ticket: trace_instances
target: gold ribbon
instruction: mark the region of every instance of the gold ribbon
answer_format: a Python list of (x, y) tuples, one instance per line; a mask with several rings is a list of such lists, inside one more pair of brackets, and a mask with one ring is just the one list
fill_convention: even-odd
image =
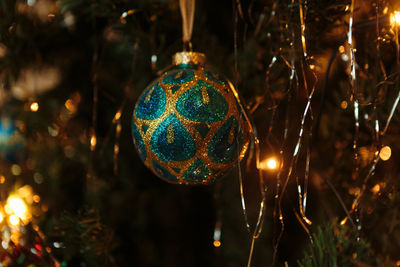
[(195, 0), (179, 0), (181, 14), (182, 16), (182, 24), (183, 40), (184, 46), (189, 45), (190, 50), (191, 48), (191, 44), (190, 42), (192, 34), (193, 28), (194, 17), (195, 7)]

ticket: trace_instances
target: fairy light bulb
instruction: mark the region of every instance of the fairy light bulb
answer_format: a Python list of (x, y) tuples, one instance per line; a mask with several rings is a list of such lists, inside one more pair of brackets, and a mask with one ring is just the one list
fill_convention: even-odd
[(277, 159), (275, 157), (271, 157), (262, 161), (259, 165), (259, 169), (266, 170), (275, 170), (277, 168), (278, 164)]

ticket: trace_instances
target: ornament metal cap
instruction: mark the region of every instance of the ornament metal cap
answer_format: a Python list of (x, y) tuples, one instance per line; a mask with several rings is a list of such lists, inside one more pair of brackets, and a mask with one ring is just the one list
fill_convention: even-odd
[(193, 52), (183, 51), (181, 52), (179, 52), (173, 55), (173, 58), (172, 63), (175, 65), (187, 64), (192, 65), (199, 65), (204, 66), (205, 64), (206, 59), (205, 54), (197, 52)]

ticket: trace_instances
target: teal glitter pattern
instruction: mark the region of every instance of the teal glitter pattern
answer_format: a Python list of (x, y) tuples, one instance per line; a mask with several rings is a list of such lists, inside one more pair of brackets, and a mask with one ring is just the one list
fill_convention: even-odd
[(178, 85), (183, 84), (190, 81), (195, 77), (194, 73), (191, 69), (185, 68), (181, 68), (183, 69), (177, 69), (167, 73), (163, 81), (164, 84), (174, 85)]
[(213, 71), (207, 70), (205, 68), (204, 73), (205, 77), (209, 80), (219, 83), (224, 85), (227, 84), (226, 80), (222, 79), (219, 75), (212, 72)]
[[(230, 116), (218, 130), (214, 135), (208, 145), (208, 152), (209, 156), (214, 163), (230, 163), (234, 161), (238, 158), (238, 143), (236, 139), (238, 134), (238, 123), (234, 116)], [(241, 147), (241, 140), (239, 140), (239, 147)], [(231, 138), (230, 136), (233, 132), (233, 136)]]
[(154, 152), (163, 162), (178, 161), (183, 161), (187, 160), (191, 158), (195, 155), (196, 151), (196, 147), (195, 143), (193, 139), (189, 133), (181, 123), (175, 114), (171, 114), (157, 127), (151, 138), (150, 143), (151, 148)]
[(176, 182), (178, 182), (178, 178), (172, 174), (167, 170), (160, 165), (155, 161), (154, 160), (152, 161), (153, 165), (154, 171), (161, 177), (169, 181)]
[[(224, 119), (227, 113), (228, 109), (228, 104), (225, 98), (211, 85), (200, 79), (197, 84), (185, 92), (179, 97), (177, 101), (176, 108), (179, 114), (190, 120), (207, 123), (212, 123), (220, 121)], [(205, 98), (203, 90), (204, 87), (207, 93), (206, 100)]]
[(146, 160), (146, 150), (145, 145), (142, 138), (140, 133), (137, 128), (135, 123), (133, 120), (132, 125), (132, 131), (134, 139), (133, 140), (138, 152), (139, 156), (143, 162), (144, 161)]
[(164, 113), (166, 105), (166, 97), (165, 93), (161, 87), (158, 82), (157, 82), (145, 91), (143, 95), (140, 98), (136, 106), (135, 112), (137, 117), (144, 120), (153, 120), (158, 118)]
[(186, 181), (193, 182), (201, 182), (207, 178), (210, 174), (210, 172), (205, 164), (202, 160), (197, 158), (194, 162), (184, 173), (182, 179)]

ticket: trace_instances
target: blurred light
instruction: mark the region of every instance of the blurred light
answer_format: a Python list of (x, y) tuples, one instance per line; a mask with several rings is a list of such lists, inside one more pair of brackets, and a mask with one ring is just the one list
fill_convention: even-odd
[(48, 131), (50, 135), (54, 137), (58, 135), (59, 132), (58, 127), (56, 127), (48, 126)]
[(157, 61), (157, 55), (153, 54), (151, 57), (151, 61), (154, 65)]
[(20, 175), (22, 171), (20, 166), (16, 164), (13, 164), (11, 167), (11, 173), (15, 176), (16, 176)]
[(128, 16), (129, 15), (133, 14), (135, 11), (133, 10), (128, 10), (130, 11), (126, 11), (122, 13), (121, 17), (124, 18)]
[(0, 184), (4, 184), (6, 180), (5, 177), (6, 176), (1, 175), (0, 178)]
[(266, 159), (259, 164), (259, 169), (266, 170), (272, 170), (276, 169), (278, 164), (277, 165), (277, 160), (273, 157)]
[(7, 48), (4, 44), (0, 43), (0, 58), (2, 58), (6, 56), (7, 52)]
[(386, 6), (383, 11), (383, 14), (387, 14), (388, 10), (388, 6)]
[(30, 6), (34, 6), (36, 2), (36, 0), (27, 0), (27, 5)]
[(220, 247), (221, 246), (221, 242), (218, 240), (214, 240), (213, 244), (215, 248), (216, 247)]
[(400, 11), (393, 11), (395, 12), (391, 14), (390, 17), (390, 22), (392, 26), (399, 26), (400, 24)]
[(27, 217), (28, 210), (27, 206), (24, 201), (20, 198), (16, 196), (11, 195), (7, 200), (7, 204), (11, 210), (13, 214), (22, 219), (26, 219), (28, 216)]
[(39, 106), (38, 102), (32, 102), (30, 106), (30, 110), (33, 112), (37, 112), (39, 110)]
[(75, 19), (74, 15), (70, 12), (66, 12), (64, 15), (64, 23), (66, 27), (71, 28), (75, 25)]
[(65, 102), (65, 106), (69, 112), (70, 111), (71, 113), (75, 113), (77, 110), (77, 108), (74, 102), (70, 99), (69, 99)]
[(34, 195), (32, 198), (35, 203), (36, 203), (40, 202), (40, 196), (38, 195)]
[(380, 185), (378, 184), (377, 184), (370, 190), (375, 194), (379, 193), (380, 189)]
[(347, 221), (348, 217), (345, 217), (340, 223), (340, 225), (345, 225), (345, 224)]
[(12, 214), (9, 218), (9, 222), (12, 223), (10, 224), (14, 226), (18, 225), (19, 221), (18, 217), (17, 216), (13, 214), (13, 216)]
[(341, 107), (342, 109), (346, 109), (348, 106), (348, 104), (346, 100), (343, 100), (341, 103)]
[(380, 150), (379, 157), (384, 161), (389, 160), (391, 156), (391, 148), (389, 146), (385, 146)]
[(33, 176), (35, 183), (40, 184), (42, 184), (44, 180), (44, 178), (41, 174), (36, 172)]
[(0, 224), (2, 222), (4, 218), (4, 215), (1, 211), (0, 213)]
[(44, 204), (42, 204), (41, 208), (43, 212), (47, 212), (48, 210), (48, 206)]
[(346, 54), (342, 54), (341, 57), (342, 60), (344, 61), (348, 61), (349, 59), (347, 55)]
[(114, 120), (116, 121), (120, 119), (122, 114), (121, 115), (121, 111), (118, 111), (115, 115)]
[(92, 151), (94, 150), (97, 143), (97, 140), (95, 135), (92, 135), (90, 140), (91, 150)]

